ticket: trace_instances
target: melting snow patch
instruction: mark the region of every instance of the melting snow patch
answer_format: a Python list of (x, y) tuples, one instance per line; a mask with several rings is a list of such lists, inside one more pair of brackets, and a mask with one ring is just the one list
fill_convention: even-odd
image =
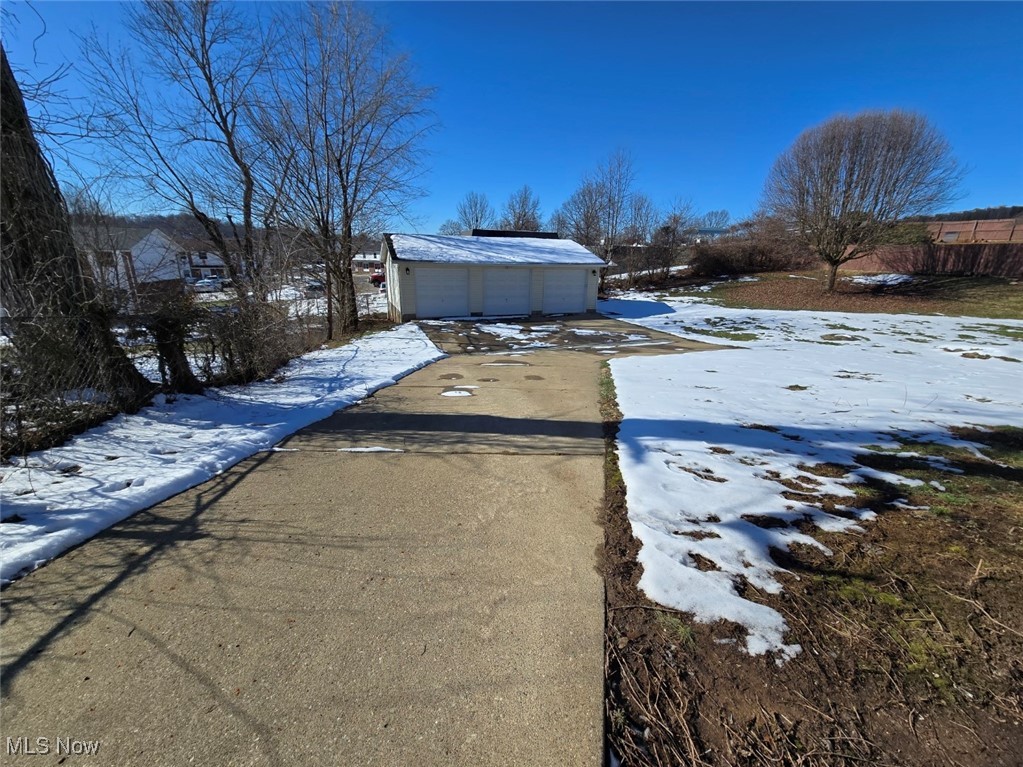
[[(745, 649), (754, 654), (774, 652), (777, 660), (792, 658), (801, 648), (785, 638), (789, 629), (781, 613), (754, 600), (756, 592), (777, 593), (783, 589), (778, 575), (785, 572), (771, 556), (772, 549), (784, 551), (797, 544), (830, 552), (811, 535), (796, 526), (805, 521), (822, 530), (854, 533), (876, 515), (835, 501), (855, 498), (854, 486), (869, 480), (910, 487), (923, 482), (859, 464), (863, 456), (905, 451), (900, 441), (945, 445), (974, 452), (979, 446), (956, 438), (949, 429), (962, 424), (1023, 426), (1023, 393), (1009, 364), (951, 356), (941, 350), (969, 321), (940, 317), (912, 318), (914, 333), (906, 335), (906, 316), (740, 310), (691, 304), (664, 298), (655, 304), (646, 296), (636, 301), (619, 299), (601, 303), (637, 325), (680, 335), (692, 328), (717, 329), (723, 324), (750, 327), (757, 335), (748, 348), (693, 354), (617, 359), (610, 361), (623, 421), (616, 441), (630, 521), (641, 546), (638, 559), (644, 568), (639, 587), (652, 599), (707, 623), (723, 620), (741, 625), (746, 631)], [(836, 324), (854, 325), (869, 343), (839, 347), (812, 342)], [(954, 468), (938, 457), (926, 457), (932, 468), (948, 472)], [(1010, 338), (1014, 356), (1023, 356), (1023, 343)], [(1023, 330), (1023, 322), (1010, 320), (1005, 322)], [(915, 355), (898, 354), (912, 346)], [(836, 465), (846, 472), (833, 477)], [(827, 472), (813, 469), (827, 463)]]
[(847, 278), (855, 284), (868, 285), (879, 285), (890, 286), (912, 282), (914, 276), (902, 274), (877, 274), (873, 275), (863, 275)]
[(362, 453), (373, 453), (388, 452), (401, 453), (405, 452), (404, 450), (395, 448), (390, 448), (379, 446), (372, 446), (368, 447), (356, 447), (340, 448), (336, 450), (339, 452)]

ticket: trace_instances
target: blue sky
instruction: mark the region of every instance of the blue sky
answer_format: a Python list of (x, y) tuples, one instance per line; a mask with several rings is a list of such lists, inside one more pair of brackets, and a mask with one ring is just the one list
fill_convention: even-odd
[[(390, 30), (395, 49), (409, 53), (422, 83), (438, 88), (434, 108), (440, 127), (429, 142), (429, 172), (422, 182), (430, 194), (412, 209), (421, 231), (435, 231), (468, 190), (483, 191), (498, 208), (513, 190), (527, 183), (538, 193), (545, 217), (612, 151), (623, 148), (633, 154), (637, 188), (664, 208), (677, 198), (690, 199), (697, 211), (725, 208), (736, 218), (753, 212), (772, 161), (804, 130), (838, 113), (898, 107), (922, 112), (943, 132), (969, 170), (957, 209), (1023, 203), (1023, 47), (1018, 44), (1023, 15), (1022, 3), (808, 3), (380, 2), (371, 5)], [(42, 2), (33, 7), (47, 22), (47, 34), (35, 41), (35, 59), (52, 67), (78, 58), (70, 29), (84, 30), (91, 22), (115, 41), (122, 32), (117, 4)], [(22, 2), (4, 2), (18, 17), (18, 27), (4, 29), (4, 42), (13, 63), (32, 69), (32, 39), (42, 30), (39, 20)]]

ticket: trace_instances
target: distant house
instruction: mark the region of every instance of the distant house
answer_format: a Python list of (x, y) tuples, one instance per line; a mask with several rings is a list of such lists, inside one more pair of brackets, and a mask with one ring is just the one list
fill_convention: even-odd
[(100, 291), (111, 305), (121, 309), (137, 309), (141, 295), (179, 289), (184, 275), (180, 249), (172, 239), (158, 229), (151, 230), (111, 227), (75, 227), (74, 234), (77, 247), (91, 269)]
[(179, 258), (184, 278), (189, 281), (212, 277), (228, 278), (228, 271), (222, 257), (210, 242), (199, 239), (178, 239), (175, 244), (179, 252)]
[(498, 236), (460, 236), (389, 234), (384, 236), (381, 251), (386, 277), (389, 316), (396, 321), (444, 317), (479, 316), (521, 316), (545, 314), (573, 314), (595, 311), (600, 270), (606, 265), (601, 259), (571, 240), (556, 239), (546, 234), (494, 232)]
[(381, 253), (360, 253), (353, 256), (352, 263), (353, 269), (365, 271), (371, 271), (382, 268)]

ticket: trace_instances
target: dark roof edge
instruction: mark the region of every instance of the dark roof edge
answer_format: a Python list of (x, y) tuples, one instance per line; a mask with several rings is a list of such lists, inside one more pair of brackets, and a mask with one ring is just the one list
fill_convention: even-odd
[[(394, 246), (391, 233), (383, 233), (383, 240), (387, 247), (387, 255), (396, 260), (400, 260), (397, 254), (395, 246)], [(382, 261), (387, 259), (381, 259)]]
[(557, 232), (522, 231), (518, 230), (482, 229), (473, 229), (470, 236), (485, 237), (531, 238), (540, 239), (560, 239)]

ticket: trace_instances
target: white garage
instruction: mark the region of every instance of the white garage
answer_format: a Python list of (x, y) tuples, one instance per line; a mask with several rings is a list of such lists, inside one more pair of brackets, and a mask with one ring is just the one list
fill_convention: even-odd
[(385, 266), (389, 316), (396, 321), (448, 317), (481, 316), (527, 316), (545, 314), (577, 314), (595, 311), (600, 269), (606, 266), (601, 259), (573, 241), (560, 239), (553, 233), (522, 233), (496, 232), (486, 235), (462, 236), (386, 234), (380, 252)]

